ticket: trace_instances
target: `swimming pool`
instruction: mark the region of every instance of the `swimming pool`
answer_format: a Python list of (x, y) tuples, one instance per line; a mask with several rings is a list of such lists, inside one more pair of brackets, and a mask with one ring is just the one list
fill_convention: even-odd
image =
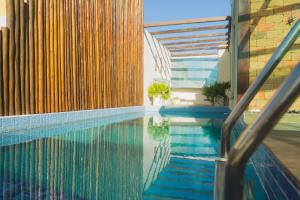
[[(0, 152), (0, 199), (213, 199), (214, 175), (215, 160), (219, 153), (219, 147), (220, 127), (228, 112), (223, 110), (216, 112), (187, 112), (177, 109), (159, 113), (148, 113), (136, 112), (128, 114), (124, 113), (117, 116), (97, 117), (90, 119), (56, 125), (29, 128), (12, 130), (1, 133)], [(254, 167), (250, 163), (247, 172), (247, 188), (249, 197), (253, 196), (257, 199), (268, 199), (266, 191), (261, 184)]]

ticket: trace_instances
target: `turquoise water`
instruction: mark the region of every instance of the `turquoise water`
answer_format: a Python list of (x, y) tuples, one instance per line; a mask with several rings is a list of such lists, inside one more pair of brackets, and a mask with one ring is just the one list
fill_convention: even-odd
[(113, 199), (209, 199), (213, 199), (214, 169), (214, 159), (218, 154), (221, 119), (175, 118), (145, 117), (133, 120), (105, 125), (101, 125), (86, 129), (76, 129), (57, 136), (29, 141), (23, 143), (0, 147), (0, 199)]

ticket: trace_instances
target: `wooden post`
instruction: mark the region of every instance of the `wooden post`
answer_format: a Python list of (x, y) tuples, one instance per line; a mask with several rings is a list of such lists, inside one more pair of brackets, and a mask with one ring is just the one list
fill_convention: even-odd
[(50, 60), (50, 68), (49, 66), (50, 73), (51, 97), (51, 112), (55, 112), (55, 83), (54, 58), (54, 20), (54, 13), (53, 15), (54, 9), (54, 4), (53, 0), (49, 0), (50, 7), (49, 12), (50, 12), (49, 21), (50, 25), (49, 29), (50, 35), (49, 42), (50, 48), (49, 46), (50, 52), (50, 56), (49, 54)]
[(61, 26), (60, 25), (60, 8), (61, 10), (60, 4), (61, 6), (60, 1), (62, 0), (56, 0), (57, 2), (57, 10), (56, 8), (57, 16), (57, 51), (57, 63), (58, 85), (58, 111), (61, 112), (62, 110), (62, 95), (61, 74), (61, 57), (65, 56), (63, 54), (62, 56), (62, 51), (60, 47), (61, 42), (60, 31)]
[(14, 38), (15, 22), (14, 5), (14, 1), (12, 0), (7, 0), (6, 3), (7, 9), (6, 7), (7, 13), (7, 25), (10, 31), (8, 32), (10, 33), (9, 40), (9, 65), (9, 115), (14, 115), (15, 113), (15, 96), (14, 98), (15, 92), (15, 83), (14, 79), (15, 75), (14, 71), (15, 53), (15, 42)]
[(86, 17), (85, 12), (86, 14), (85, 4), (86, 4), (84, 0), (82, 3), (82, 22), (81, 26), (82, 30), (82, 36), (81, 34), (82, 40), (82, 49), (83, 67), (83, 72), (82, 76), (83, 80), (83, 96), (84, 94), (83, 103), (83, 107), (82, 109), (84, 110), (88, 108), (87, 101), (88, 100), (87, 93), (87, 75), (86, 71), (87, 67), (86, 60), (86, 44), (85, 40), (86, 32)]
[(89, 11), (87, 12), (88, 16), (87, 22), (88, 26), (87, 32), (88, 40), (87, 39), (88, 45), (88, 64), (89, 82), (88, 86), (89, 88), (89, 94), (90, 104), (89, 109), (95, 109), (95, 105), (94, 88), (94, 75), (93, 52), (93, 32), (92, 25), (93, 27), (92, 20), (93, 20), (92, 17), (93, 9), (91, 0), (88, 4), (88, 7), (87, 7)]
[(7, 28), (2, 27), (2, 45), (0, 48), (2, 48), (3, 52), (2, 53), (3, 68), (2, 72), (3, 78), (3, 115), (5, 116), (9, 115), (9, 60), (9, 55), (10, 51), (9, 44), (10, 41), (9, 36), (10, 36), (9, 29)]
[(71, 109), (70, 100), (71, 102), (70, 94), (70, 90), (71, 90), (69, 73), (70, 69), (70, 61), (69, 57), (70, 45), (69, 26), (70, 28), (69, 11), (69, 1), (67, 2), (65, 2), (65, 17), (66, 15), (65, 22), (65, 36), (66, 34), (65, 43), (65, 73), (66, 91), (65, 89), (66, 95), (65, 94), (66, 100), (66, 110), (70, 111)]
[(54, 71), (54, 93), (55, 107), (54, 111), (57, 112), (59, 111), (59, 107), (58, 92), (58, 65), (57, 56), (58, 58), (57, 50), (58, 52), (57, 39), (58, 39), (57, 36), (57, 0), (53, 0), (53, 36), (54, 47), (53, 48), (54, 52), (53, 53), (54, 59), (53, 63), (55, 64), (53, 65)]
[(30, 0), (28, 1), (29, 7), (29, 51), (30, 49), (29, 56), (29, 76), (30, 94), (30, 113), (33, 114), (34, 114), (36, 109), (35, 99), (36, 101), (35, 86), (35, 54), (34, 35), (34, 8), (35, 8), (34, 4), (34, 0)]
[(99, 20), (100, 22), (99, 15), (99, 1), (96, 1), (95, 4), (95, 17), (96, 21), (95, 28), (95, 55), (96, 63), (95, 61), (96, 69), (96, 97), (97, 107), (98, 109), (101, 108), (101, 98), (100, 81), (101, 81), (100, 74), (100, 53), (99, 55), (100, 49), (99, 51), (100, 45), (99, 47), (100, 40), (100, 36), (99, 25), (100, 27)]
[(38, 22), (38, 7), (39, 1), (34, 0), (34, 42), (35, 54), (34, 58), (35, 58), (34, 62), (35, 78), (35, 113), (39, 114), (39, 78), (39, 74), (38, 70), (39, 70), (38, 66), (39, 62), (39, 42), (38, 35), (39, 31)]
[(15, 95), (14, 94), (15, 99), (14, 103), (15, 109), (15, 113), (16, 115), (20, 115), (21, 113), (21, 100), (20, 81), (20, 0), (13, 0), (15, 1), (14, 3), (15, 21), (14, 26), (15, 24), (15, 29), (14, 33), (15, 35), (14, 39), (15, 43), (15, 51), (14, 71), (15, 78), (14, 76), (15, 86), (15, 91), (14, 89)]
[(43, 54), (44, 48), (43, 35), (44, 31), (43, 20), (43, 13), (44, 0), (40, 0), (38, 4), (38, 41), (39, 39), (38, 48), (39, 48), (38, 55), (38, 81), (39, 87), (38, 94), (39, 106), (38, 104), (39, 112), (40, 113), (44, 113), (44, 102), (43, 79), (43, 65), (44, 59), (43, 61), (44, 56)]
[(75, 1), (72, 1), (72, 7), (71, 11), (72, 21), (72, 43), (72, 65), (72, 71), (73, 89), (73, 102), (74, 110), (78, 110), (77, 101), (78, 94), (77, 93), (77, 76), (78, 74), (77, 69), (76, 52), (77, 48), (76, 41), (76, 8), (77, 10), (76, 6)]
[(20, 94), (21, 104), (21, 113), (24, 114), (26, 113), (25, 96), (25, 60), (26, 62), (25, 55), (25, 23), (24, 4), (24, 0), (19, 0), (20, 4), (20, 87), (21, 85), (20, 89), (21, 95)]
[(3, 84), (3, 53), (2, 48), (3, 50), (2, 46), (3, 46), (2, 30), (0, 30), (0, 116), (3, 116), (3, 88), (7, 86)]
[(50, 56), (50, 11), (50, 3), (51, 1), (47, 0), (49, 1), (45, 1), (46, 6), (45, 4), (46, 9), (45, 12), (46, 12), (45, 29), (45, 43), (46, 67), (45, 65), (46, 70), (46, 74), (47, 74), (45, 78), (47, 83), (46, 89), (47, 103), (47, 112), (51, 113), (51, 76), (50, 69), (51, 71)]
[(25, 114), (30, 114), (30, 70), (29, 65), (30, 67), (29, 58), (30, 55), (28, 55), (32, 52), (29, 48), (29, 7), (28, 3), (25, 3), (24, 6), (24, 14), (25, 32), (25, 93)]
[(64, 34), (65, 36), (65, 31), (64, 16), (65, 18), (64, 11), (64, 1), (59, 1), (60, 3), (60, 43), (61, 41), (60, 45), (61, 53), (62, 55), (60, 60), (61, 72), (61, 108), (62, 106), (61, 110), (62, 112), (66, 111), (65, 100), (65, 55), (66, 57), (65, 50), (65, 39)]

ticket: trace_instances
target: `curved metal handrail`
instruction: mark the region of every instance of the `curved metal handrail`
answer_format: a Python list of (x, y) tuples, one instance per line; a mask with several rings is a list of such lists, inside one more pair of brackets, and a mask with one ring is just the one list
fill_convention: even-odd
[(221, 157), (227, 157), (230, 150), (230, 137), (231, 131), (236, 122), (242, 114), (246, 109), (257, 93), (274, 70), (278, 64), (294, 43), (298, 37), (300, 33), (300, 20), (298, 20), (272, 56), (257, 78), (253, 83), (248, 89), (242, 98), (237, 104), (233, 110), (225, 121), (222, 127), (221, 142)]
[(254, 123), (245, 130), (243, 132), (234, 145), (228, 156), (228, 160), (221, 160), (217, 162), (215, 193), (215, 199), (222, 200), (240, 200), (243, 196), (243, 178), (246, 165), (251, 156), (277, 123), (297, 98), (300, 94), (300, 62), (280, 87), (275, 95), (263, 110)]

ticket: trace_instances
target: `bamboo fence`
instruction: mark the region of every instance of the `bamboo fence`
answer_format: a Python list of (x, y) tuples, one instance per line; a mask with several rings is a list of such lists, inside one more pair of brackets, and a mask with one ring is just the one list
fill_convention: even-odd
[(32, 114), (71, 111), (117, 107), (137, 106), (143, 104), (143, 0), (26, 0), (6, 0), (7, 12), (7, 27), (2, 27), (0, 33), (0, 115), (4, 116), (11, 115)]

